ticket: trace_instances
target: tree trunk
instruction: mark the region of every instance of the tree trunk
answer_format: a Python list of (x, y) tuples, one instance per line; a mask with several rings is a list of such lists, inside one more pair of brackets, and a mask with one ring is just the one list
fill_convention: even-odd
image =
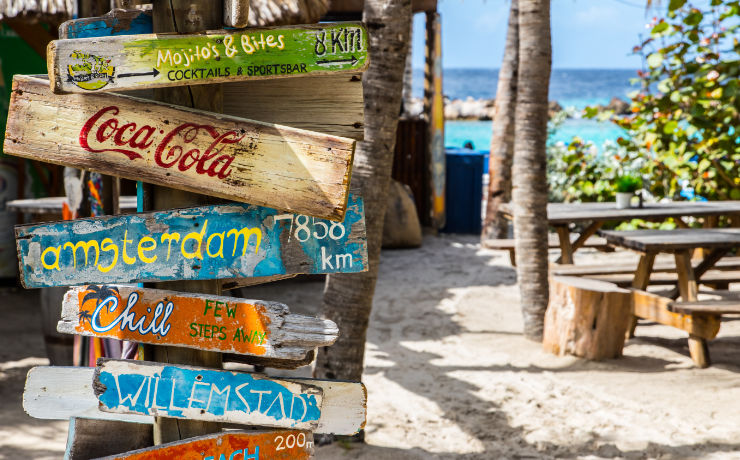
[(548, 112), (548, 90), (551, 65), (550, 20), (550, 0), (519, 0), (519, 59), (515, 138), (513, 164), (514, 233), (516, 238), (516, 259), (524, 326), (524, 336), (532, 340), (542, 341), (544, 317), (548, 302), (548, 255), (546, 210), (548, 195), (546, 176), (546, 147)]
[(494, 116), (492, 126), (493, 133), (490, 150), (489, 169), (489, 182), (486, 214), (482, 234), (482, 239), (491, 239), (506, 238), (508, 234), (508, 225), (506, 219), (497, 214), (500, 204), (511, 200), (511, 172), (514, 147), (515, 116), (517, 92), (517, 76), (519, 60), (519, 49), (518, 0), (512, 0), (511, 4), (505, 50), (502, 64), (498, 74), (498, 78)]
[(378, 271), (384, 220), (402, 92), (405, 60), (410, 38), (411, 0), (365, 0), (364, 19), (368, 29), (370, 66), (363, 76), (363, 85), (365, 108), (365, 126), (364, 141), (358, 142), (353, 165), (352, 187), (360, 189), (364, 198), (368, 248), (369, 270), (363, 273), (330, 275), (325, 286), (323, 305), (323, 316), (337, 323), (341, 335), (333, 346), (319, 349), (314, 375), (321, 378), (361, 381), (366, 335)]

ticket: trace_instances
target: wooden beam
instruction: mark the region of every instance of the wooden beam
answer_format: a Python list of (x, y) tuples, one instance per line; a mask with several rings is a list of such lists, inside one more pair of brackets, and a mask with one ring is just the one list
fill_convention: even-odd
[(224, 0), (224, 25), (228, 27), (241, 28), (247, 27), (249, 14), (250, 4), (250, 0)]
[(105, 173), (112, 171), (122, 177), (254, 204), (297, 212), (317, 217), (341, 220), (345, 211), (355, 140), (216, 114), (200, 110), (190, 110), (116, 94), (53, 95), (39, 78), (15, 75), (5, 142), (5, 153), (37, 160)]
[(671, 311), (670, 305), (674, 301), (669, 298), (639, 290), (633, 290), (633, 306), (634, 314), (641, 318), (651, 320), (661, 324), (677, 328), (687, 332), (692, 335), (706, 339), (713, 339), (718, 333), (720, 326), (720, 319), (719, 315), (687, 315)]
[(573, 264), (573, 250), (571, 244), (570, 237), (570, 233), (569, 229), (567, 225), (559, 225), (555, 227), (559, 238), (560, 247), (561, 251), (561, 255), (559, 259), (558, 258), (559, 263), (568, 264)]

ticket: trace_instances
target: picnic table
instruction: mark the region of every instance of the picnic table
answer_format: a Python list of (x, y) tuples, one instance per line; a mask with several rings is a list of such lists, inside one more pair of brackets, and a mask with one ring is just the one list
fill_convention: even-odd
[[(633, 332), (637, 317), (647, 319), (678, 328), (689, 332), (689, 350), (692, 358), (700, 367), (706, 367), (709, 363), (707, 340), (714, 338), (718, 332), (721, 313), (714, 312), (710, 313), (688, 310), (685, 304), (683, 310), (679, 311), (673, 306), (670, 298), (651, 295), (645, 291), (649, 283), (656, 255), (660, 253), (674, 254), (676, 271), (678, 278), (678, 292), (685, 303), (693, 303), (697, 301), (698, 284), (703, 276), (725, 255), (734, 248), (740, 246), (740, 229), (731, 228), (711, 229), (642, 230), (632, 231), (601, 231), (600, 234), (612, 245), (624, 247), (641, 253), (632, 286), (636, 290), (645, 292), (637, 295), (633, 306), (634, 322), (631, 329)], [(692, 266), (691, 259), (693, 249), (705, 248), (710, 251), (697, 266)]]
[[(679, 227), (688, 228), (688, 224), (682, 219), (686, 217), (706, 217), (705, 226), (712, 227), (716, 225), (716, 221), (719, 216), (740, 216), (740, 201), (687, 202), (646, 203), (642, 208), (635, 207), (623, 209), (617, 209), (615, 203), (611, 202), (591, 203), (548, 203), (547, 210), (548, 224), (556, 229), (559, 239), (561, 252), (560, 263), (567, 264), (573, 264), (573, 253), (580, 248), (608, 221), (618, 221), (622, 222), (634, 219), (640, 219), (653, 221), (674, 218)], [(587, 223), (586, 227), (575, 240), (571, 240), (570, 225), (575, 223)], [(505, 218), (513, 219), (513, 207), (511, 203), (503, 203), (499, 210)]]

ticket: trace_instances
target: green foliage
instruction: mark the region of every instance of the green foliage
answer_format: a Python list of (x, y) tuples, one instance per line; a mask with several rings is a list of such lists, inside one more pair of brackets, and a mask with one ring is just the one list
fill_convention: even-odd
[[(737, 36), (740, 31), (740, 0), (714, 0), (701, 10), (686, 0), (670, 0), (665, 18), (653, 21), (649, 37), (633, 50), (643, 56), (646, 68), (638, 73), (642, 89), (631, 96), (631, 116), (614, 117), (615, 122), (627, 131), (629, 137), (618, 142), (631, 155), (636, 155), (646, 160), (641, 170), (651, 194), (678, 200), (682, 187), (689, 186), (699, 195), (711, 200), (740, 198), (740, 43)], [(592, 112), (586, 111), (585, 116), (597, 116)]]
[(640, 177), (627, 174), (625, 175), (621, 175), (616, 178), (616, 191), (619, 193), (633, 193), (642, 188), (642, 180)]

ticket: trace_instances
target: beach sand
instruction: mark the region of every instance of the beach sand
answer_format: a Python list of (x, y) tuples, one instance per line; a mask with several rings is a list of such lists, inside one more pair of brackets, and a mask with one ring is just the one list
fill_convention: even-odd
[[(690, 361), (685, 334), (675, 329), (641, 322), (635, 338), (626, 344), (624, 358), (599, 363), (551, 355), (523, 337), (516, 276), (505, 252), (481, 250), (474, 236), (426, 237), (421, 249), (384, 251), (368, 338), (364, 381), (368, 389), (368, 421), (365, 444), (338, 444), (316, 448), (316, 459), (366, 459), (631, 458), (740, 459), (740, 321), (726, 318), (717, 339), (709, 345), (714, 366), (697, 370)], [(31, 366), (45, 364), (36, 291), (8, 290), (0, 291), (0, 402), (0, 458), (60, 459), (66, 442), (67, 422), (32, 420), (21, 408), (24, 377)], [(242, 290), (243, 297), (286, 302), (295, 313), (315, 313), (320, 307), (323, 283), (313, 281), (286, 281)], [(623, 252), (608, 254), (580, 251), (576, 262), (637, 260), (634, 254)], [(296, 372), (304, 376), (311, 372), (307, 367)]]

